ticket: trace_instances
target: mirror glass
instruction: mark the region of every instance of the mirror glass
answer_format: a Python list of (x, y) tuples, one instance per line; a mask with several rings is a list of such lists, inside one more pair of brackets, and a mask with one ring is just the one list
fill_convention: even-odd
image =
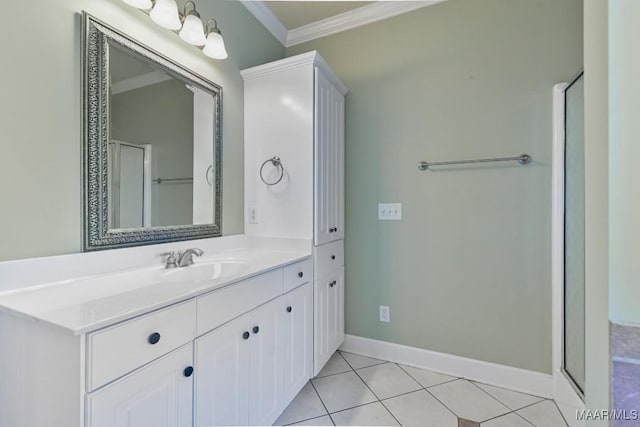
[(84, 250), (92, 250), (217, 236), (221, 235), (221, 143), (220, 138), (221, 88), (176, 63), (90, 16), (85, 15), (85, 229)]
[(211, 94), (169, 74), (145, 59), (110, 42), (109, 47), (109, 104), (110, 108), (108, 165), (109, 205), (109, 228), (117, 229), (214, 223), (215, 215), (213, 175), (214, 160), (213, 156), (214, 100)]

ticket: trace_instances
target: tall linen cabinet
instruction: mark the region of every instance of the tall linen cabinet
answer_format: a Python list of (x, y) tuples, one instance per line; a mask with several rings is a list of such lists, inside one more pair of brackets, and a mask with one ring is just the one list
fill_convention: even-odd
[[(241, 71), (245, 84), (244, 92), (245, 156), (245, 233), (250, 235), (298, 239), (307, 239), (313, 247), (314, 351), (314, 376), (318, 373), (344, 339), (344, 100), (347, 89), (316, 50)], [(277, 156), (281, 163), (269, 161)]]

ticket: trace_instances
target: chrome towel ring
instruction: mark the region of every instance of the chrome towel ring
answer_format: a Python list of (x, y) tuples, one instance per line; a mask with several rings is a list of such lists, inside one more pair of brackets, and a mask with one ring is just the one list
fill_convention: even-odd
[[(284, 174), (284, 169), (281, 160), (278, 156), (274, 156), (274, 157), (263, 162), (260, 168), (260, 178), (266, 185), (271, 186), (278, 184), (283, 178)], [(264, 178), (263, 174), (263, 170), (265, 166), (270, 161), (272, 165), (280, 170), (280, 174), (278, 178), (273, 182), (269, 182)]]

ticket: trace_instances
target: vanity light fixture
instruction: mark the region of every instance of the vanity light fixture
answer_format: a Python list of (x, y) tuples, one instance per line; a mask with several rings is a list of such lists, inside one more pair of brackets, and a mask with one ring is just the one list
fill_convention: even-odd
[(175, 0), (155, 0), (154, 5), (149, 15), (154, 22), (164, 28), (176, 31), (180, 29), (182, 25), (177, 6)]
[(152, 8), (153, 4), (152, 0), (123, 0), (123, 1), (131, 6), (135, 7), (139, 9), (147, 10)]
[[(207, 23), (207, 35), (206, 44), (203, 49), (203, 53), (208, 56), (215, 59), (226, 59), (228, 56), (222, 36), (221, 32), (217, 26), (217, 21), (214, 19), (210, 19)], [(214, 25), (212, 29), (208, 29), (212, 21)]]
[[(183, 40), (190, 44), (198, 46), (203, 46), (207, 41), (204, 30), (203, 24), (200, 18), (200, 14), (196, 11), (196, 7), (194, 1), (188, 1), (184, 7), (184, 19), (182, 28), (179, 34)], [(187, 10), (190, 5), (191, 9), (187, 11)]]
[[(180, 14), (175, 0), (122, 0), (127, 4), (142, 10), (149, 15), (153, 21), (164, 28), (174, 31), (187, 43), (200, 47), (205, 55), (214, 59), (225, 59), (228, 57), (221, 31), (218, 27), (216, 19), (210, 19), (206, 25), (206, 31), (200, 16), (196, 9), (195, 1), (188, 1), (184, 6), (182, 15)], [(209, 29), (212, 22), (214, 27)]]

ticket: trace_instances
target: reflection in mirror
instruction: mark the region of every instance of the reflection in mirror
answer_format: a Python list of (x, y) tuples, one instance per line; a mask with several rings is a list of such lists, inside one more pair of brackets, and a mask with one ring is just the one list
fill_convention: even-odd
[(213, 158), (214, 101), (212, 95), (194, 86), (173, 77), (142, 58), (136, 57), (113, 43), (109, 43), (110, 104), (109, 179), (111, 202), (109, 206), (110, 228), (131, 228), (214, 223), (214, 205), (212, 184)]
[(85, 250), (90, 250), (162, 242), (220, 235), (221, 197), (220, 121), (221, 89), (86, 14), (85, 19), (85, 71), (86, 136), (85, 156), (86, 184)]

